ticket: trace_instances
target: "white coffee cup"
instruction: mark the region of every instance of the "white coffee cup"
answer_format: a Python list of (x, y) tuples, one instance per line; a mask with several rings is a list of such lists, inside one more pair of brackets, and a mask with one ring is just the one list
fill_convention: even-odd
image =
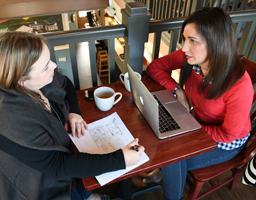
[[(122, 94), (119, 92), (115, 92), (112, 88), (103, 86), (98, 88), (94, 91), (94, 100), (99, 110), (103, 111), (107, 111), (111, 109), (113, 105), (114, 105), (120, 101), (122, 97)], [(118, 95), (120, 95), (118, 99), (116, 101), (115, 98)]]
[[(125, 88), (128, 89), (126, 90), (130, 92), (131, 91), (130, 86), (129, 76), (128, 72), (124, 74), (120, 74), (120, 76), (119, 77), (122, 82), (125, 86)], [(137, 72), (134, 73), (138, 76), (138, 77), (141, 81), (141, 75)]]

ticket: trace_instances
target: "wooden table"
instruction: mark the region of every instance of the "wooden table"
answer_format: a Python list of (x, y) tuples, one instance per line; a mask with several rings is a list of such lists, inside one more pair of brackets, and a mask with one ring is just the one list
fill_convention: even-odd
[[(79, 102), (79, 106), (82, 112), (84, 118), (87, 124), (105, 117), (115, 112), (118, 114), (124, 123), (135, 138), (139, 138), (139, 144), (144, 146), (146, 154), (148, 155), (150, 160), (142, 165), (116, 179), (109, 183), (109, 184), (126, 179), (151, 170), (162, 167), (169, 164), (212, 150), (217, 147), (216, 142), (202, 129), (189, 132), (188, 133), (161, 140), (157, 138), (137, 108), (132, 99), (131, 93), (126, 90), (122, 82), (118, 82), (105, 85), (113, 88), (116, 92), (120, 92), (124, 95), (122, 99), (108, 111), (104, 112), (99, 110), (96, 106), (94, 101), (85, 101), (84, 90), (77, 91), (77, 94)], [(142, 77), (142, 81), (151, 92), (163, 89), (165, 89), (147, 76)], [(83, 179), (86, 190), (92, 190), (101, 187), (100, 184), (97, 184), (93, 177)]]

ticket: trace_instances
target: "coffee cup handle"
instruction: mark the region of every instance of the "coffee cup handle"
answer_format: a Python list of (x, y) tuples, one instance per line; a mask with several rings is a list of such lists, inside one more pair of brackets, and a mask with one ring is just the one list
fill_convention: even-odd
[(114, 95), (114, 99), (117, 95), (120, 95), (118, 99), (114, 101), (113, 105), (114, 105), (120, 101), (122, 97), (122, 93), (118, 92), (117, 91)]
[(119, 77), (122, 83), (125, 84), (124, 81), (124, 74), (120, 74)]
[(137, 72), (135, 72), (138, 78), (141, 80), (141, 74)]

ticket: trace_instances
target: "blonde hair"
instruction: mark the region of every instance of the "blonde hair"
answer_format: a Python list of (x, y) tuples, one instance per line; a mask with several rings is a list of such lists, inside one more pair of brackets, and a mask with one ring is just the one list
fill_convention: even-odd
[(17, 83), (21, 79), (26, 80), (30, 78), (29, 75), (32, 69), (32, 65), (38, 60), (42, 52), (43, 48), (43, 37), (29, 33), (23, 32), (7, 32), (0, 35), (0, 84), (3, 88), (8, 89), (16, 90), (26, 94), (29, 96), (37, 103), (49, 112), (44, 101), (41, 98), (39, 94), (20, 85)]

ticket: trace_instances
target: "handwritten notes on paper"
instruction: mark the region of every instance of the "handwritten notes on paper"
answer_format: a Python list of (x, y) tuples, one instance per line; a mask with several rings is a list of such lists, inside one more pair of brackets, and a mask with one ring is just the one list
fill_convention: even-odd
[[(109, 116), (89, 124), (88, 125), (90, 130), (86, 130), (86, 135), (80, 138), (73, 137), (70, 135), (71, 139), (77, 148), (79, 152), (84, 152), (94, 154), (104, 154), (109, 153), (124, 147), (134, 139), (134, 138), (129, 131), (120, 118), (117, 113), (113, 113), (113, 114)], [(136, 165), (128, 167), (125, 169), (112, 172), (105, 173), (95, 177), (102, 186), (125, 173), (148, 161), (149, 160), (148, 156), (144, 152), (141, 157), (140, 161)]]

